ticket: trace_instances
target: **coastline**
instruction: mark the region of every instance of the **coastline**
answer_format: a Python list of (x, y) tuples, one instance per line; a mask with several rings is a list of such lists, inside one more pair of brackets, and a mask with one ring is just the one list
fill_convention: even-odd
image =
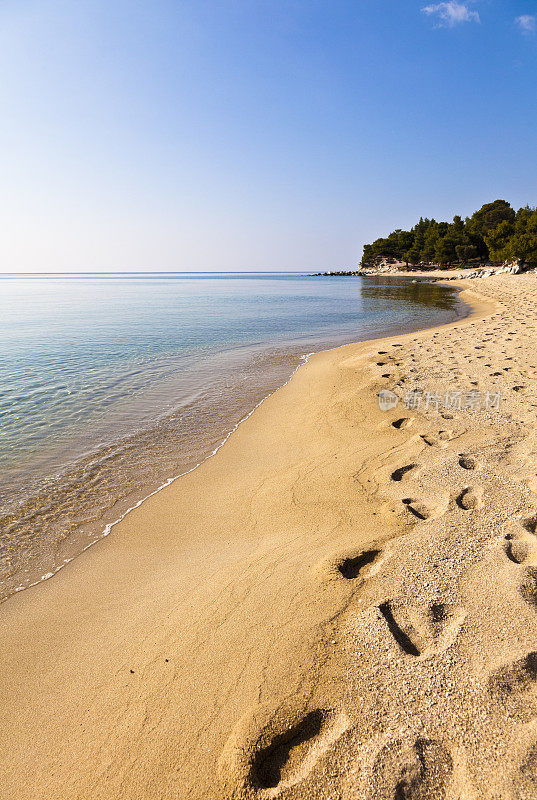
[[(179, 479), (193, 472), (219, 451), (242, 423), (250, 417), (264, 401), (277, 391), (287, 385), (297, 371), (314, 353), (308, 353), (303, 356), (301, 362), (295, 367), (286, 381), (275, 389), (266, 395), (229, 430), (219, 444), (206, 456), (200, 461), (185, 471), (169, 478), (155, 489), (151, 491), (121, 513), (118, 518), (106, 524), (101, 534), (91, 541), (82, 549), (82, 553), (110, 534), (113, 528), (124, 520), (129, 514), (137, 509), (145, 502), (165, 489)], [(34, 582), (14, 589), (13, 594), (32, 588), (53, 577), (62, 569), (74, 560), (76, 556), (66, 559), (52, 572), (46, 574)]]
[[(390, 472), (419, 454), (421, 472), (427, 472), (431, 456), (442, 457), (451, 447), (447, 438), (423, 445), (438, 421), (420, 417), (408, 430), (390, 425), (401, 414), (380, 412), (376, 393), (387, 384), (380, 366), (400, 381), (399, 352), (423, 352), (423, 362), (444, 352), (436, 338), (457, 336), (499, 313), (505, 298), (494, 283), (479, 283), (489, 296), (462, 284), (473, 311), (461, 320), (386, 339), (371, 340), (315, 354), (286, 385), (265, 399), (215, 454), (194, 471), (147, 500), (118, 524), (114, 534), (49, 580), (2, 605), (3, 679), (2, 718), (8, 741), (1, 784), (6, 796), (54, 798), (255, 797), (259, 792), (251, 778), (254, 753), (269, 751), (274, 737), (319, 708), (316, 756), (306, 774), (298, 752), (281, 789), (287, 797), (307, 797), (311, 780), (319, 796), (333, 796), (318, 769), (326, 756), (343, 765), (352, 743), (367, 729), (355, 707), (356, 669), (369, 669), (359, 646), (367, 638), (353, 628), (361, 618), (369, 634), (378, 617), (377, 589), (386, 597), (399, 596), (402, 558), (397, 542), (416, 535), (439, 545), (443, 537), (432, 528), (442, 520), (439, 501), (426, 521), (419, 522), (391, 495)], [(363, 552), (376, 553), (364, 566), (367, 580), (341, 577), (341, 559), (357, 560)], [(373, 759), (381, 744), (377, 734), (366, 739)], [(395, 667), (406, 664), (410, 656), (390, 651)], [(373, 686), (391, 673), (381, 668)], [(368, 659), (378, 667), (374, 642)], [(518, 277), (507, 287), (513, 291), (523, 285)], [(385, 346), (388, 360), (376, 363)], [(409, 492), (407, 479), (395, 489)], [(357, 787), (368, 778), (354, 775)]]
[[(88, 453), (82, 460), (74, 462), (42, 483), (39, 493), (30, 496), (19, 505), (6, 510), (3, 519), (5, 540), (9, 545), (3, 558), (11, 571), (0, 575), (0, 603), (11, 596), (51, 578), (83, 552), (109, 534), (111, 528), (146, 500), (214, 455), (241, 423), (268, 397), (288, 382), (296, 370), (314, 353), (330, 350), (361, 339), (352, 340), (352, 335), (341, 333), (340, 340), (305, 354), (291, 340), (284, 349), (274, 346), (271, 360), (269, 351), (263, 352), (263, 372), (257, 365), (252, 385), (240, 386), (244, 395), (240, 401), (226, 392), (226, 405), (221, 403), (218, 409), (218, 422), (214, 421), (215, 404), (187, 410), (185, 421), (175, 422), (177, 411), (158, 419), (156, 426), (103, 444), (100, 450)], [(439, 324), (436, 320), (424, 325), (409, 324), (394, 331), (399, 334)], [(30, 546), (18, 553), (16, 548), (18, 540), (35, 543), (36, 552), (32, 554)], [(457, 319), (465, 315), (464, 303), (457, 301), (452, 312)], [(438, 311), (447, 315), (447, 309), (442, 304)], [(146, 460), (141, 456), (141, 448), (148, 453)], [(203, 418), (211, 419), (210, 429)], [(116, 486), (114, 474), (121, 476)], [(195, 436), (186, 433), (188, 425)], [(91, 489), (84, 492), (84, 484)]]

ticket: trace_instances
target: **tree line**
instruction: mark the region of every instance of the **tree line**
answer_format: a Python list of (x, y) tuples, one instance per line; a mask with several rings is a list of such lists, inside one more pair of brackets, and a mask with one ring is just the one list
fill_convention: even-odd
[(537, 261), (537, 209), (527, 206), (515, 211), (507, 201), (499, 199), (484, 205), (470, 217), (455, 216), (452, 222), (438, 222), (434, 219), (423, 218), (409, 231), (397, 229), (384, 238), (380, 238), (364, 246), (362, 265), (376, 264), (383, 259), (402, 261), (407, 265), (434, 264), (446, 266), (457, 263), (480, 262), (500, 262), (517, 260), (522, 263)]

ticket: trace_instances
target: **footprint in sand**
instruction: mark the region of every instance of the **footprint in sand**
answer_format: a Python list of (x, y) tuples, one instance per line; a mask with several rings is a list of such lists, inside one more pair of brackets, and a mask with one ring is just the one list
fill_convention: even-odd
[(373, 549), (368, 551), (363, 552), (357, 555), (347, 555), (337, 561), (336, 566), (337, 571), (347, 580), (354, 580), (361, 575), (363, 578), (363, 570), (374, 562), (379, 556), (381, 551)]
[(519, 587), (519, 591), (523, 599), (529, 604), (533, 606), (537, 606), (537, 569), (532, 568), (528, 568), (524, 570)]
[(470, 510), (479, 508), (482, 504), (483, 494), (483, 488), (475, 485), (473, 486), (469, 486), (464, 488), (457, 498), (457, 505), (464, 510)]
[(463, 469), (470, 470), (475, 470), (479, 468), (480, 464), (478, 460), (474, 457), (470, 455), (466, 454), (460, 454), (459, 464)]
[(432, 520), (437, 519), (443, 515), (447, 510), (449, 503), (449, 498), (447, 494), (439, 497), (429, 498), (425, 500), (409, 497), (401, 501), (414, 516), (421, 520)]
[[(510, 713), (517, 712), (530, 718), (537, 710), (537, 698), (534, 691), (533, 696), (529, 694), (530, 690), (535, 690), (537, 682), (537, 651), (532, 651), (516, 660), (501, 666), (491, 673), (488, 680), (488, 690), (491, 696), (501, 701), (504, 706)], [(530, 704), (530, 698), (534, 700)]]
[(405, 654), (416, 657), (427, 658), (432, 655), (443, 652), (453, 644), (459, 632), (466, 617), (466, 612), (462, 607), (438, 602), (427, 607), (405, 606), (402, 602), (386, 601), (379, 606), (379, 610), (387, 626), (389, 632), (399, 647)]
[(522, 521), (521, 524), (516, 526), (514, 532), (510, 532), (505, 535), (505, 539), (504, 550), (508, 558), (515, 564), (524, 564), (529, 567), (533, 566), (537, 568), (537, 516), (532, 516)]
[(390, 476), (393, 481), (399, 482), (411, 475), (414, 477), (416, 474), (418, 468), (418, 464), (412, 463), (398, 468), (393, 471)]
[(446, 747), (440, 742), (425, 738), (419, 737), (412, 741), (401, 739), (392, 740), (383, 746), (376, 758), (368, 780), (364, 795), (374, 800), (439, 800), (446, 797), (453, 770), (452, 758)]
[(341, 580), (354, 581), (359, 578), (364, 581), (380, 565), (382, 552), (380, 548), (373, 548), (367, 549), (344, 550), (323, 559), (314, 566), (313, 574), (322, 580)]
[(258, 750), (252, 761), (250, 777), (252, 788), (270, 790), (268, 796), (274, 796), (283, 790), (288, 789), (305, 779), (319, 761), (349, 726), (349, 720), (343, 712), (337, 715), (318, 709), (308, 713), (301, 719), (281, 733), (275, 735), (268, 745)]
[(429, 434), (422, 434), (421, 437), (424, 442), (428, 445), (432, 447), (445, 448), (447, 447), (447, 443), (453, 436), (453, 431), (439, 431), (437, 435)]
[(413, 424), (414, 418), (410, 417), (411, 418), (401, 418), (396, 420), (392, 422), (392, 426), (397, 429), (403, 429), (409, 427)]
[(526, 562), (529, 558), (531, 549), (527, 541), (521, 538), (512, 539), (510, 534), (506, 534), (505, 552), (508, 558), (515, 564), (521, 564)]
[(257, 786), (263, 789), (275, 788), (294, 773), (305, 758), (311, 743), (321, 734), (325, 721), (325, 711), (316, 710), (309, 713), (301, 720), (288, 730), (274, 737), (273, 741), (266, 747), (256, 754), (252, 764), (252, 776)]
[(261, 790), (266, 798), (276, 797), (283, 791), (303, 781), (350, 726), (350, 721), (344, 711), (317, 709), (300, 713), (288, 708), (282, 708), (259, 727), (258, 717), (264, 713), (261, 709), (242, 717), (226, 744), (219, 761), (219, 770), (222, 784), (232, 790), (233, 796), (248, 796)]

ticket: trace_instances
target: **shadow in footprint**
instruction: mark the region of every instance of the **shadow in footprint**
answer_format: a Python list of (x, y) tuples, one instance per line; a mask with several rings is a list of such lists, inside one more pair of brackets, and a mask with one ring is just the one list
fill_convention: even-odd
[(498, 695), (509, 696), (516, 692), (520, 692), (524, 691), (537, 681), (537, 651), (532, 651), (520, 659), (497, 670), (489, 677), (489, 689), (492, 694)]
[(426, 502), (411, 497), (402, 499), (401, 501), (414, 516), (421, 520), (436, 519), (444, 514), (448, 507), (449, 499), (447, 495), (443, 497), (434, 497), (428, 498)]
[(449, 617), (445, 604), (441, 603), (434, 603), (430, 606), (429, 613), (431, 626), (434, 628), (441, 628)]
[(532, 534), (537, 535), (537, 515), (528, 518), (524, 520), (522, 524), (525, 530)]
[(381, 564), (382, 549), (371, 543), (371, 549), (365, 550), (357, 548), (341, 550), (322, 559), (312, 567), (312, 575), (318, 580), (331, 582), (336, 580), (342, 584), (348, 581), (362, 584)]
[(470, 510), (479, 508), (482, 503), (483, 491), (482, 487), (476, 486), (470, 486), (464, 488), (456, 499), (457, 505), (464, 510)]
[(418, 503), (411, 498), (404, 498), (402, 502), (414, 516), (421, 520), (425, 520), (429, 518), (430, 512), (427, 506), (422, 503)]
[(395, 481), (401, 481), (406, 474), (416, 469), (417, 464), (414, 463), (400, 467), (393, 471), (391, 475), (391, 479)]
[(466, 617), (466, 610), (460, 606), (438, 602), (432, 604), (428, 606), (406, 605), (392, 601), (387, 601), (379, 607), (390, 632), (403, 652), (416, 657), (428, 658), (432, 655), (443, 652), (451, 646), (455, 641)]
[(529, 547), (527, 542), (522, 539), (514, 539), (510, 533), (505, 535), (506, 542), (504, 550), (509, 560), (518, 565), (522, 564), (528, 559), (529, 553)]
[(477, 460), (473, 457), (468, 455), (461, 455), (459, 460), (459, 464), (463, 469), (470, 470), (474, 470), (477, 468), (478, 464)]
[(294, 763), (302, 758), (310, 740), (319, 735), (326, 717), (325, 711), (316, 710), (307, 714), (301, 721), (284, 733), (276, 737), (268, 747), (260, 751), (256, 756), (252, 766), (253, 775), (258, 786), (263, 789), (275, 788), (286, 774), (292, 767)]
[(348, 580), (352, 580), (357, 578), (364, 567), (372, 563), (377, 558), (380, 553), (380, 550), (373, 550), (369, 551), (366, 551), (355, 557), (350, 557), (346, 558), (337, 564), (337, 568), (341, 575)]
[(412, 420), (411, 418), (401, 418), (392, 422), (392, 426), (397, 429), (401, 429), (407, 427), (411, 424)]
[(394, 617), (390, 602), (380, 604), (379, 609), (385, 620), (392, 635), (402, 650), (406, 653), (413, 656), (420, 656), (420, 651), (409, 636), (397, 623)]

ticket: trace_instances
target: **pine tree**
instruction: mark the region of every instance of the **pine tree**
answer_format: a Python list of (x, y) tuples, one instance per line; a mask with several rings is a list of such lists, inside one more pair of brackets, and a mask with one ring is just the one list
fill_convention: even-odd
[(508, 259), (518, 259), (524, 262), (537, 260), (537, 209), (527, 206), (519, 209), (516, 213), (507, 201), (499, 199), (484, 205), (470, 217), (464, 220), (456, 214), (451, 223), (421, 217), (418, 223), (409, 231), (397, 229), (384, 238), (379, 238), (372, 243), (364, 245), (363, 264), (372, 263), (382, 258), (403, 260), (406, 264), (416, 265), (420, 263), (448, 265), (458, 261), (464, 263), (474, 259), (502, 261)]

